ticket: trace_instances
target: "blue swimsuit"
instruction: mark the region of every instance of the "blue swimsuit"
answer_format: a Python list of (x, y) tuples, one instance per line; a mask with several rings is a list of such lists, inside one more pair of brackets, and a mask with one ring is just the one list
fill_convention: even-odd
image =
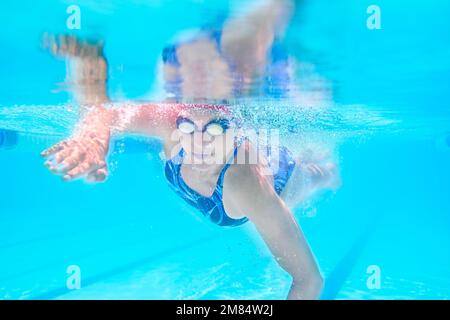
[[(165, 162), (165, 175), (170, 185), (176, 193), (191, 205), (198, 209), (212, 222), (220, 226), (226, 226), (230, 227), (240, 225), (248, 221), (248, 218), (233, 219), (226, 214), (223, 203), (222, 195), (224, 175), (230, 165), (237, 155), (238, 147), (236, 147), (233, 156), (226, 164), (221, 171), (213, 193), (210, 197), (205, 197), (189, 187), (183, 180), (180, 173), (184, 152), (182, 148), (177, 156)], [(279, 168), (274, 175), (274, 188), (278, 196), (282, 192), (295, 166), (295, 161), (288, 149), (280, 146), (278, 164)]]

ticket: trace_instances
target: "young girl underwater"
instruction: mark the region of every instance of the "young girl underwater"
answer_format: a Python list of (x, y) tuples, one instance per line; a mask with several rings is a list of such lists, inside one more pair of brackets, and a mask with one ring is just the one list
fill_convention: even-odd
[[(108, 175), (107, 162), (110, 141), (115, 133), (133, 133), (160, 138), (166, 159), (164, 168), (166, 180), (176, 193), (213, 223), (226, 227), (235, 227), (249, 222), (253, 223), (280, 266), (292, 276), (292, 283), (287, 299), (317, 299), (324, 284), (317, 263), (299, 226), (293, 216), (292, 211), (318, 190), (337, 187), (336, 166), (330, 161), (314, 162), (294, 157), (288, 149), (282, 146), (271, 146), (263, 152), (247, 135), (242, 126), (242, 119), (233, 112), (233, 107), (227, 102), (230, 98), (246, 96), (256, 79), (267, 79), (267, 66), (283, 66), (285, 62), (276, 48), (276, 42), (292, 10), (292, 2), (272, 0), (256, 8), (245, 16), (224, 21), (220, 28), (204, 28), (192, 38), (166, 47), (162, 53), (164, 82), (168, 98), (163, 103), (115, 104), (107, 97), (106, 83), (108, 68), (103, 52), (103, 45), (80, 40), (70, 36), (48, 37), (46, 43), (55, 55), (67, 58), (74, 69), (69, 76), (74, 95), (79, 104), (86, 107), (81, 120), (72, 136), (42, 152), (49, 170), (69, 181), (80, 178), (95, 182), (104, 181)], [(271, 81), (285, 79), (283, 68), (269, 68), (278, 72), (269, 74)]]

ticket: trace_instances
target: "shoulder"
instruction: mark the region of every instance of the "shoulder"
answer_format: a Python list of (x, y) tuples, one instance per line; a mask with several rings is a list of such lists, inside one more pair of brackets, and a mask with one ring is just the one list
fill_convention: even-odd
[(238, 150), (235, 161), (228, 169), (225, 174), (224, 185), (228, 192), (239, 196), (245, 194), (247, 198), (249, 194), (260, 194), (260, 192), (265, 190), (269, 186), (270, 188), (273, 177), (271, 171), (264, 158), (258, 157), (256, 149), (249, 140), (245, 140), (241, 145)]

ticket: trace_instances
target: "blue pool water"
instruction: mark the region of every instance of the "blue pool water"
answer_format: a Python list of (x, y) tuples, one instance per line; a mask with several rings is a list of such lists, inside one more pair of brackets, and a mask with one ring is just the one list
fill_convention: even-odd
[[(116, 140), (109, 161), (111, 175), (106, 183), (92, 185), (81, 182), (65, 183), (47, 171), (38, 152), (69, 135), (77, 119), (76, 110), (67, 91), (57, 90), (65, 75), (65, 61), (56, 59), (38, 45), (43, 33), (66, 33), (66, 6), (76, 3), (82, 8), (82, 29), (73, 31), (77, 36), (103, 37), (110, 68), (108, 91), (113, 100), (159, 99), (161, 93), (157, 62), (166, 43), (180, 31), (203, 26), (207, 17), (241, 13), (244, 1), (111, 1), (101, 5), (94, 1), (23, 1), (3, 1), (0, 13), (0, 197), (0, 299), (285, 299), (291, 279), (277, 264), (252, 225), (226, 229), (213, 225), (171, 191), (164, 178), (158, 141), (138, 137), (121, 137)], [(295, 151), (298, 145), (312, 144), (332, 149), (339, 164), (342, 185), (335, 193), (328, 192), (297, 210), (295, 214), (315, 254), (326, 280), (323, 299), (450, 299), (450, 29), (448, 1), (376, 1), (382, 11), (382, 30), (369, 30), (366, 26), (366, 8), (373, 2), (364, 0), (316, 1), (299, 1), (283, 42), (297, 64), (292, 100), (274, 101), (256, 95), (241, 103), (256, 115), (251, 121), (282, 127), (282, 140)], [(67, 289), (67, 268), (72, 265), (80, 266), (81, 290)], [(380, 288), (368, 288), (369, 266), (377, 266), (381, 272)], [(298, 104), (313, 105), (301, 109)]]

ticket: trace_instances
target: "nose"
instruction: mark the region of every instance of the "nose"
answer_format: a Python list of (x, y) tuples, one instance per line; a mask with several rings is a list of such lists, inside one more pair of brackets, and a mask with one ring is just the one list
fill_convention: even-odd
[(199, 154), (204, 153), (208, 150), (205, 150), (205, 149), (210, 141), (210, 139), (208, 139), (207, 135), (199, 131), (195, 131), (193, 135), (193, 142), (194, 152)]
[(200, 148), (203, 144), (203, 133), (198, 131), (195, 131), (193, 135), (193, 140), (194, 146), (200, 146)]

